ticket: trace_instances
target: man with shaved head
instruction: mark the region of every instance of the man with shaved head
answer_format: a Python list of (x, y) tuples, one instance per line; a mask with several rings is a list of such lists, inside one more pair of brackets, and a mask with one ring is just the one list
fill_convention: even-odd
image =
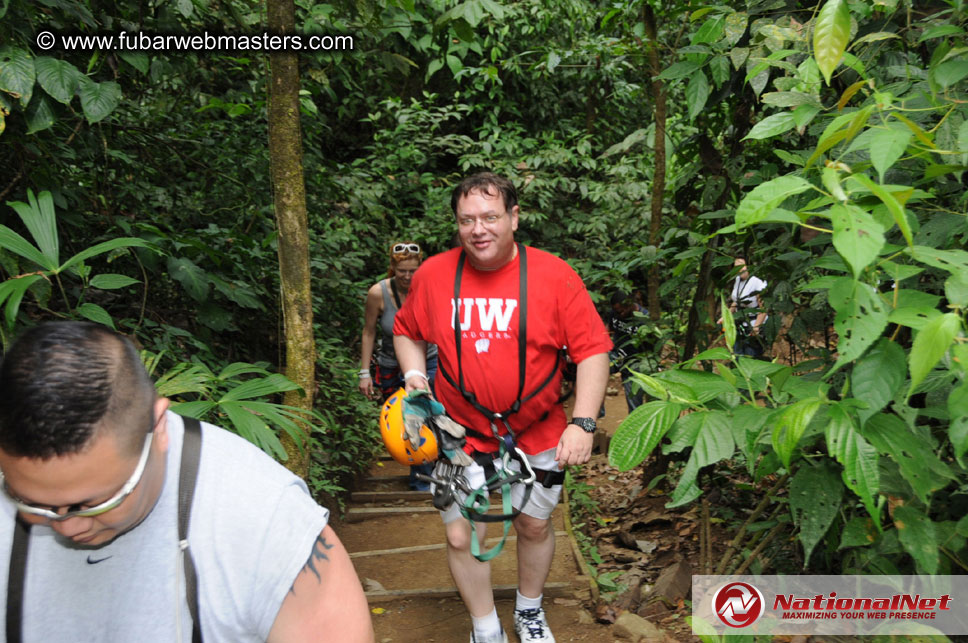
[(169, 400), (159, 397), (133, 345), (124, 336), (92, 322), (46, 323), (26, 331), (7, 351), (0, 366), (0, 552), (8, 552), (8, 570), (0, 569), (0, 584), (7, 599), (6, 642), (19, 641), (373, 641), (372, 628), (363, 591), (345, 550), (328, 524), (328, 513), (311, 499), (304, 483), (248, 442), (224, 430), (180, 416), (168, 410)]

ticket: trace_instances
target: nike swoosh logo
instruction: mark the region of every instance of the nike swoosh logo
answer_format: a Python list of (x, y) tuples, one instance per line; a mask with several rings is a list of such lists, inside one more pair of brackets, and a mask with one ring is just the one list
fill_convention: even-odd
[(90, 554), (87, 558), (87, 563), (90, 564), (96, 564), (104, 561), (112, 557), (111, 555), (98, 559), (93, 559), (91, 555)]

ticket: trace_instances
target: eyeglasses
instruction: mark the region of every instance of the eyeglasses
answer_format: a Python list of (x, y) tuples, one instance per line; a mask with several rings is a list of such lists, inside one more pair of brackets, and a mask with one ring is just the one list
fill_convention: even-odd
[(77, 504), (68, 506), (66, 511), (62, 513), (56, 507), (52, 508), (40, 506), (28, 503), (19, 498), (11, 492), (1, 470), (0, 475), (3, 491), (21, 513), (27, 514), (44, 518), (51, 521), (62, 521), (75, 517), (91, 517), (103, 514), (116, 508), (128, 497), (139, 483), (146, 467), (151, 448), (154, 432), (153, 426), (146, 437), (139, 461), (132, 475), (116, 494), (107, 500), (91, 507), (84, 509), (74, 508), (82, 506)]
[(458, 217), (458, 224), (460, 228), (472, 228), (479, 221), (486, 225), (492, 225), (497, 223), (505, 214), (490, 214), (479, 218), (467, 216), (468, 217)]
[(402, 254), (406, 253), (413, 254), (419, 254), (421, 250), (420, 246), (415, 243), (397, 243), (392, 246), (392, 252), (395, 254)]

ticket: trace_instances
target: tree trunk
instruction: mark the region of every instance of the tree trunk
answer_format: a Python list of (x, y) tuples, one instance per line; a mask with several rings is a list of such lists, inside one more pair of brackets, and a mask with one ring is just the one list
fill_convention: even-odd
[[(660, 242), (662, 208), (665, 185), (666, 163), (665, 141), (666, 137), (666, 89), (663, 81), (657, 78), (662, 70), (658, 52), (659, 46), (654, 14), (649, 4), (643, 4), (643, 20), (648, 41), (649, 66), (653, 78), (652, 87), (655, 120), (654, 159), (655, 167), (652, 188), (649, 245), (658, 250)], [(659, 262), (654, 262), (649, 271), (648, 280), (648, 307), (651, 320), (657, 321), (661, 315), (659, 292), (661, 281)]]
[[(292, 52), (274, 52), (269, 55), (270, 71), (268, 123), (270, 166), (275, 215), (278, 232), (278, 249), (281, 294), (286, 348), (284, 374), (303, 389), (286, 393), (283, 403), (308, 410), (312, 409), (315, 386), (315, 350), (309, 264), (309, 238), (302, 156), (299, 97), (300, 84), (297, 55)], [(282, 35), (295, 33), (294, 0), (267, 0), (268, 29), (271, 33)], [(287, 467), (304, 479), (308, 474), (308, 451), (305, 444), (298, 444), (284, 432), (280, 437), (288, 456)], [(302, 427), (308, 435), (311, 426), (307, 423)]]

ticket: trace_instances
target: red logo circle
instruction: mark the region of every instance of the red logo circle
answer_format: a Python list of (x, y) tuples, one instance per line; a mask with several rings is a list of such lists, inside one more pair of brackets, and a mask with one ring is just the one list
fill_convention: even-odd
[(741, 628), (753, 625), (762, 615), (764, 611), (765, 599), (759, 589), (747, 583), (738, 581), (725, 584), (717, 590), (713, 597), (713, 608), (719, 621), (730, 627)]

